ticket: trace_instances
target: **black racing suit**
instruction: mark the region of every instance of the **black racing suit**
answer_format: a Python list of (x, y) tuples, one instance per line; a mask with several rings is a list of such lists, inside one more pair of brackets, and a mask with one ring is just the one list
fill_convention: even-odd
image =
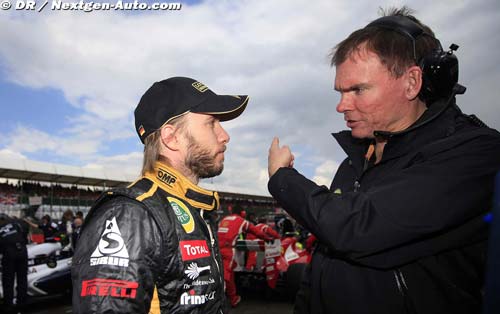
[(313, 255), (311, 266), (307, 276), (310, 293), (303, 289), (300, 295), (311, 300), (298, 299), (303, 306), (301, 313), (383, 314), (402, 313), (440, 314), (445, 313), (480, 313), (482, 300), (481, 290), (484, 278), (484, 268), (488, 230), (484, 217), (491, 208), (494, 175), (500, 170), (500, 133), (484, 126), (479, 121), (464, 115), (456, 107), (450, 107), (437, 117), (432, 105), (415, 125), (407, 131), (388, 136), (381, 162), (374, 163), (373, 158), (364, 158), (372, 141), (355, 139), (347, 131), (334, 135), (349, 157), (340, 165), (330, 188), (317, 185), (291, 168), (281, 168), (270, 178), (269, 191), (288, 212), (317, 237), (319, 244)]
[(14, 283), (16, 278), (17, 305), (20, 306), (24, 305), (27, 295), (27, 281), (28, 259), (26, 246), (27, 242), (28, 227), (26, 223), (17, 219), (12, 219), (0, 226), (0, 253), (3, 255), (2, 260), (2, 281), (4, 297), (4, 305), (9, 306), (13, 305), (14, 289)]
[(150, 173), (126, 188), (109, 191), (100, 198), (91, 210), (84, 223), (73, 260), (72, 278), (73, 284), (73, 313), (136, 313), (201, 313), (224, 313), (225, 297), (223, 287), (223, 272), (215, 230), (215, 210), (219, 207), (218, 193), (205, 190), (193, 184), (175, 170), (158, 162), (154, 173)]

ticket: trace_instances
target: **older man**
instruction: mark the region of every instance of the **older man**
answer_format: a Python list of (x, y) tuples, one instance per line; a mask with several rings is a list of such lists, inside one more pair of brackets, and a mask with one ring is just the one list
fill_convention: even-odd
[(457, 84), (458, 64), (452, 52), (444, 52), (431, 30), (414, 17), (404, 8), (393, 12), (354, 32), (337, 46), (331, 63), (336, 67), (335, 88), (342, 95), (336, 110), (342, 114), (349, 130), (334, 135), (348, 156), (339, 168), (330, 188), (316, 185), (293, 169), (293, 156), (287, 146), (280, 147), (277, 137), (273, 141), (269, 153), (269, 191), (288, 212), (316, 236), (319, 242), (312, 259), (312, 263), (303, 283), (305, 287), (297, 297), (296, 312), (321, 314), (326, 313), (480, 313), (485, 253), (488, 230), (483, 218), (491, 208), (494, 175), (500, 168), (500, 134), (484, 125), (477, 117), (463, 114), (455, 103), (455, 95), (465, 90)]
[(173, 77), (153, 84), (142, 97), (135, 111), (136, 130), (144, 146), (142, 177), (126, 188), (109, 191), (101, 197), (86, 218), (74, 257), (73, 280), (73, 313), (224, 313), (223, 269), (215, 230), (216, 224), (214, 214), (219, 205), (218, 193), (198, 187), (199, 179), (217, 176), (222, 172), (226, 147), (230, 138), (219, 122), (235, 118), (243, 112), (248, 102), (248, 96), (225, 96), (217, 95), (201, 82), (186, 77)]

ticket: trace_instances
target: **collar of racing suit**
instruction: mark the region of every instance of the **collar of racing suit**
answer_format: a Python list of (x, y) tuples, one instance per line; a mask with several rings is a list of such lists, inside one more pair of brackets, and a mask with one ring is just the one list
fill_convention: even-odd
[(152, 181), (154, 184), (150, 192), (152, 195), (155, 191), (155, 186), (159, 187), (167, 192), (184, 200), (194, 207), (201, 209), (210, 211), (211, 210), (218, 209), (219, 205), (219, 196), (217, 192), (204, 189), (194, 184), (179, 172), (162, 162), (158, 161), (156, 164), (153, 172), (146, 173), (143, 177)]

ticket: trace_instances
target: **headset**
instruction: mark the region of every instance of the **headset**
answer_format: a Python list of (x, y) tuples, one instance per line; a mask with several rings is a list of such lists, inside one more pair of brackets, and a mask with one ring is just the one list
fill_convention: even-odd
[[(465, 94), (466, 88), (458, 83), (458, 75), (459, 69), (457, 57), (452, 53), (460, 47), (458, 45), (452, 44), (449, 51), (444, 51), (439, 40), (432, 35), (428, 33), (419, 25), (407, 16), (387, 16), (376, 19), (367, 25), (366, 28), (371, 27), (383, 28), (397, 32), (410, 39), (413, 46), (413, 56), (416, 63), (422, 69), (423, 85), (420, 94), (425, 100), (432, 100), (445, 97), (452, 97), (458, 94)], [(419, 36), (428, 36), (434, 39), (437, 43), (438, 47), (428, 54), (418, 59), (416, 52), (416, 41)]]

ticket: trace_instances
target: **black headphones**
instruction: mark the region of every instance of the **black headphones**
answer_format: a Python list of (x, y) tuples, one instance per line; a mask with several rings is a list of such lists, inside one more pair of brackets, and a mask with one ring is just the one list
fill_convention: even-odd
[[(452, 44), (449, 51), (445, 52), (442, 47), (440, 41), (432, 35), (424, 31), (422, 27), (408, 17), (402, 16), (385, 16), (371, 22), (365, 27), (379, 27), (395, 31), (410, 39), (413, 45), (413, 54), (415, 62), (419, 65), (422, 70), (423, 76), (423, 84), (420, 94), (427, 100), (439, 98), (453, 95), (465, 93), (466, 88), (458, 83), (458, 71), (459, 73), (458, 58), (452, 53), (460, 47), (456, 44)], [(428, 36), (432, 38), (437, 42), (438, 48), (434, 50), (430, 53), (417, 60), (416, 49), (416, 41), (419, 36)]]

